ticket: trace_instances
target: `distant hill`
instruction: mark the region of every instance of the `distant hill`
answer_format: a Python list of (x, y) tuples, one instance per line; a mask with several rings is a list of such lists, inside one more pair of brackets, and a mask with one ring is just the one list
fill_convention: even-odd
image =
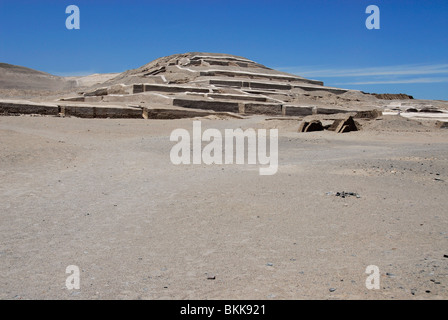
[(67, 80), (63, 77), (56, 76), (51, 74), (20, 66), (4, 63), (0, 63), (0, 89), (14, 89), (37, 90), (56, 91), (69, 89), (76, 86), (76, 81)]
[(77, 87), (88, 87), (96, 85), (99, 85), (121, 74), (119, 73), (105, 73), (103, 74), (93, 74), (85, 76), (72, 76), (64, 77), (65, 80), (70, 81), (75, 81)]

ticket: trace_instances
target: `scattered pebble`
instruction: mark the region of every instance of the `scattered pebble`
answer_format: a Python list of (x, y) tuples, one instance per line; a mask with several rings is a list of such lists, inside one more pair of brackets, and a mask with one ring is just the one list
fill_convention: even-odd
[(269, 266), (273, 266), (273, 263), (268, 263), (265, 265)]
[(433, 279), (429, 280), (435, 284), (440, 284), (440, 282), (435, 280), (436, 279)]
[(356, 193), (352, 192), (347, 192), (344, 191), (340, 192), (336, 192), (335, 196), (341, 196), (339, 197), (345, 198), (351, 196), (355, 196), (356, 198), (360, 198), (360, 195)]
[(391, 273), (386, 273), (387, 276), (391, 277), (395, 277), (395, 274)]
[(330, 288), (329, 291), (332, 292), (336, 291), (336, 289), (334, 288)]

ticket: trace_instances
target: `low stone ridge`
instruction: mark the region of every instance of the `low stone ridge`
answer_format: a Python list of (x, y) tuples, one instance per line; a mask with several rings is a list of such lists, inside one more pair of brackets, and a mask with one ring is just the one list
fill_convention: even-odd
[(419, 112), (430, 113), (443, 113), (442, 111), (437, 109), (438, 108), (430, 107), (425, 107), (421, 109), (420, 108)]
[(414, 99), (413, 96), (401, 93), (399, 94), (380, 94), (372, 93), (372, 95), (373, 95), (379, 99), (390, 100), (401, 100)]
[(368, 119), (375, 119), (379, 117), (383, 114), (382, 111), (381, 111), (377, 109), (373, 109), (375, 110), (359, 111), (355, 114), (353, 118)]

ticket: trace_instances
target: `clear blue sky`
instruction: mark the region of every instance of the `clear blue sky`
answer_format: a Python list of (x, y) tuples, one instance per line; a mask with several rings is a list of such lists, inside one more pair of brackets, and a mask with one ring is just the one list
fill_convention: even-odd
[[(59, 75), (73, 75), (95, 73), (119, 72), (138, 67), (161, 56), (192, 51), (219, 52), (243, 56), (273, 68), (324, 81), (326, 85), (363, 90), (367, 92), (408, 93), (417, 98), (448, 99), (448, 0), (351, 0), (302, 0), (289, 1), (215, 0), (201, 1), (197, 0), (123, 1), (114, 0), (100, 1), (61, 0), (47, 1), (0, 0), (0, 62), (20, 65)], [(380, 7), (380, 30), (369, 30), (365, 27), (366, 7), (372, 4)], [(80, 8), (80, 30), (67, 30), (65, 8), (72, 3)]]

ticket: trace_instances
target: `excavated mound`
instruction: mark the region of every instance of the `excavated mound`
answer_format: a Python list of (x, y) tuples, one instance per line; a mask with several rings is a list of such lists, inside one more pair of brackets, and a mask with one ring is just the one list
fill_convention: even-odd
[[(62, 100), (67, 101), (98, 103), (128, 103), (148, 109), (161, 109), (174, 108), (206, 110), (216, 112), (228, 112), (249, 115), (254, 114), (296, 116), (303, 116), (319, 113), (330, 114), (354, 111), (353, 102), (377, 100), (374, 96), (357, 91), (324, 86), (322, 82), (275, 70), (243, 57), (226, 54), (192, 52), (183, 54), (175, 54), (157, 59), (141, 67), (121, 73), (115, 77), (82, 93), (82, 96), (68, 97)], [(145, 112), (149, 116), (153, 116), (155, 112)]]
[[(263, 75), (270, 75), (274, 78), (281, 80), (295, 80), (307, 83), (313, 83), (322, 84), (322, 82), (310, 80), (294, 75), (274, 70), (243, 57), (226, 54), (209, 53), (191, 52), (193, 53), (177, 54), (159, 58), (139, 68), (127, 71), (104, 83), (104, 85), (146, 83), (170, 83), (170, 84), (191, 82), (203, 76), (221, 75), (225, 77), (255, 78), (270, 79)], [(280, 78), (275, 78), (276, 74)]]
[(368, 122), (363, 125), (363, 130), (374, 131), (402, 132), (425, 132), (433, 130), (436, 128), (433, 122), (424, 123), (421, 121), (410, 119), (404, 118), (397, 115), (390, 115), (388, 116), (383, 116), (377, 120)]
[[(355, 113), (359, 111), (383, 110), (401, 110), (402, 106), (406, 108), (419, 111), (424, 109), (437, 110), (439, 102), (421, 103), (406, 96), (404, 100), (399, 100), (400, 96), (394, 96), (394, 101), (388, 100), (392, 97), (371, 94), (360, 91), (325, 86), (323, 82), (275, 70), (243, 57), (228, 54), (195, 52), (162, 57), (140, 67), (116, 75), (110, 74), (75, 79), (79, 92), (68, 95), (60, 96), (55, 100), (33, 100), (44, 105), (28, 105), (24, 102), (0, 101), (0, 114), (23, 113), (32, 113), (34, 109), (45, 110), (45, 114), (54, 114), (83, 117), (137, 117), (163, 119), (216, 115), (241, 116), (261, 114), (262, 115), (292, 117), (305, 117), (311, 115), (332, 115), (342, 113)], [(48, 87), (45, 81), (64, 86), (73, 82), (46, 74), (23, 69), (25, 75), (23, 86), (30, 87), (37, 84), (32, 79), (42, 77), (41, 85)], [(96, 83), (92, 86), (86, 88), (85, 83)], [(22, 74), (16, 70), (15, 74)]]

